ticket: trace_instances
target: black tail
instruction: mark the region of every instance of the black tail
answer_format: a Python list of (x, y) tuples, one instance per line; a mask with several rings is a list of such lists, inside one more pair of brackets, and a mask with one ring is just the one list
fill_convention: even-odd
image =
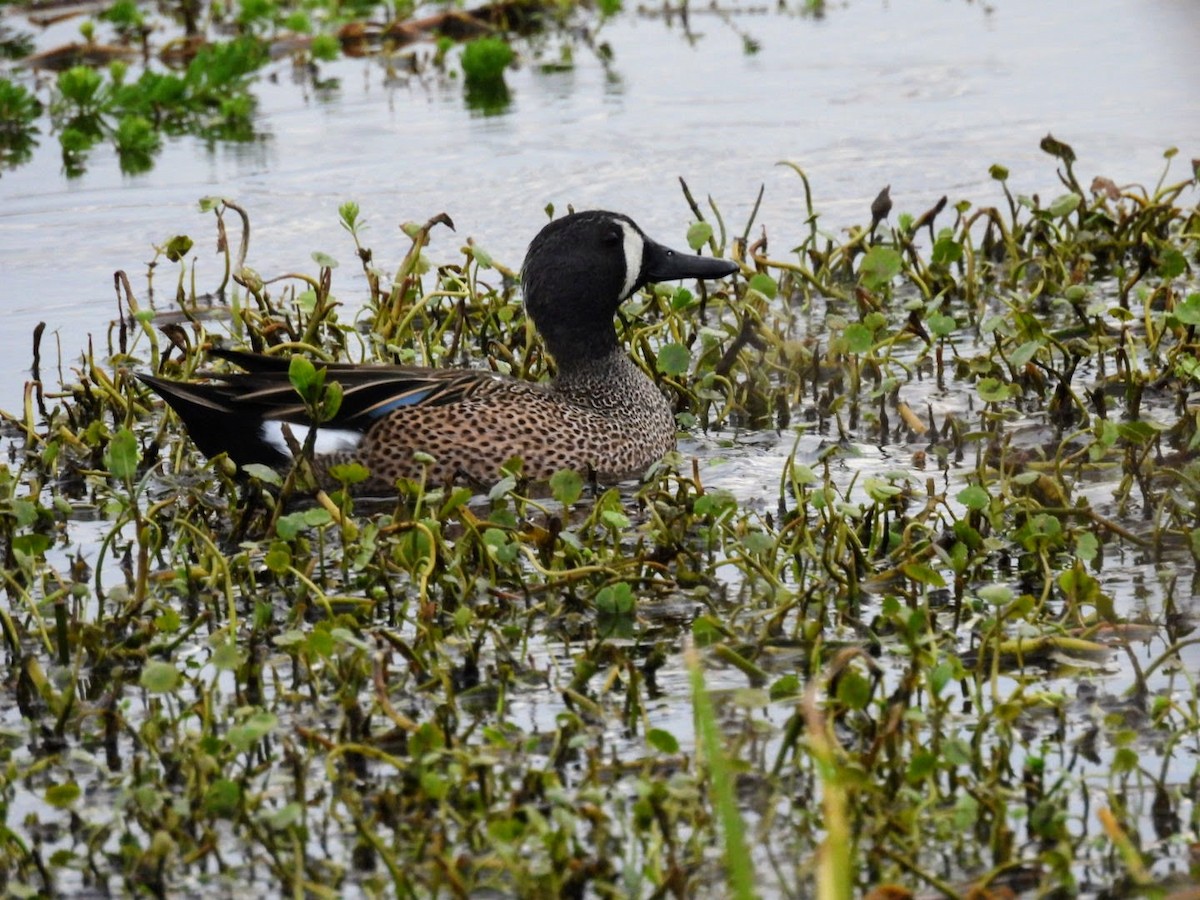
[(223, 452), (239, 465), (258, 463), (277, 468), (287, 466), (291, 459), (262, 438), (263, 417), (253, 409), (238, 408), (236, 388), (231, 384), (219, 383), (193, 384), (166, 380), (146, 375), (138, 375), (140, 379), (164, 399), (180, 418), (193, 441), (205, 456), (210, 458)]

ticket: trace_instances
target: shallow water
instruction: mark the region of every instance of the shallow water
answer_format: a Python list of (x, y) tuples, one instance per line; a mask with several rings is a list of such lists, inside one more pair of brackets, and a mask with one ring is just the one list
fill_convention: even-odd
[[(675, 179), (684, 176), (697, 196), (712, 195), (731, 230), (741, 232), (760, 184), (766, 188), (759, 219), (781, 257), (804, 233), (804, 195), (795, 173), (774, 163), (790, 159), (808, 171), (825, 228), (863, 222), (874, 195), (890, 183), (896, 211), (922, 212), (943, 196), (998, 203), (1002, 195), (987, 173), (993, 162), (1009, 167), (1014, 190), (1060, 194), (1052, 160), (1037, 148), (1046, 132), (1075, 146), (1081, 181), (1100, 173), (1120, 182), (1157, 178), (1164, 148), (1178, 145), (1184, 158), (1200, 154), (1200, 117), (1194, 115), (1200, 6), (1189, 0), (1104, 0), (1073, 11), (1031, 0), (1016, 0), (992, 7), (966, 2), (852, 3), (815, 20), (763, 7), (736, 7), (728, 22), (704, 9), (691, 16), (697, 43), (687, 43), (678, 22), (627, 14), (598, 33), (616, 52), (609, 70), (581, 46), (571, 73), (542, 73), (532, 59), (508, 76), (514, 103), (504, 115), (482, 116), (465, 109), (457, 82), (388, 83), (378, 62), (345, 60), (321, 70), (342, 80), (340, 90), (320, 94), (293, 81), (289, 64), (276, 64), (277, 81), (260, 86), (263, 139), (250, 145), (208, 145), (189, 137), (170, 140), (148, 175), (122, 177), (110, 152), (98, 147), (83, 178), (66, 182), (51, 138), (32, 164), (0, 177), (0, 257), (7, 316), (0, 349), (11, 362), (0, 381), (0, 408), (18, 407), (33, 325), (45, 320), (68, 361), (115, 316), (111, 272), (124, 267), (139, 277), (151, 244), (183, 231), (198, 239), (200, 289), (219, 278), (211, 216), (195, 212), (198, 197), (220, 193), (248, 209), (254, 230), (250, 261), (264, 275), (314, 269), (308, 254), (324, 250), (343, 261), (334, 285), (352, 301), (361, 288), (350, 239), (337, 225), (337, 204), (356, 199), (374, 228), (365, 237), (380, 259), (395, 260), (408, 245), (393, 226), (446, 211), (459, 226), (456, 235), (436, 230), (430, 257), (450, 261), (468, 236), (514, 267), (549, 204), (618, 208), (635, 216), (653, 236), (681, 246), (690, 216)], [(747, 507), (770, 511), (778, 501), (780, 475), (791, 452), (812, 461), (831, 438), (814, 430), (795, 435), (759, 432), (695, 434), (680, 449), (701, 459), (705, 488), (727, 488)], [(1084, 676), (1072, 662), (1048, 670), (1041, 690), (1073, 696), (1068, 733), (1082, 733), (1134, 683), (1124, 652), (1115, 651)], [(1109, 549), (1101, 572), (1121, 618), (1161, 621), (1171, 565), (1159, 567), (1142, 551)], [(676, 657), (660, 674), (661, 695), (648, 710), (648, 721), (690, 743), (692, 721), (686, 672)], [(912, 446), (859, 443), (833, 461), (841, 480), (911, 466)], [(550, 733), (562, 705), (541, 686), (512, 698), (509, 719), (529, 733)], [(1145, 745), (1143, 764), (1173, 784), (1186, 784), (1195, 760), (1182, 753), (1164, 761)], [(906, 400), (961, 414), (962, 392), (942, 397), (929, 380), (905, 385)], [(531, 668), (553, 674), (570, 668), (571, 654), (549, 639), (530, 648)], [(1103, 790), (1114, 748), (1102, 745), (1094, 761), (1073, 763), (1076, 773)], [(747, 682), (740, 672), (710, 660), (708, 687), (732, 695)], [(641, 756), (645, 741), (613, 730), (605, 739), (617, 758)], [(696, 604), (646, 608), (647, 619), (686, 620)], [(1128, 651), (1143, 667), (1164, 651), (1158, 634)], [(1078, 487), (1101, 513), (1112, 500), (1112, 485)], [(108, 527), (73, 525), (73, 540), (95, 547)], [(931, 468), (917, 476), (957, 487), (958, 474)], [(11, 708), (0, 716), (0, 729), (22, 733), (21, 717)], [(790, 709), (774, 703), (760, 717), (780, 728)], [(1185, 669), (1200, 671), (1200, 646), (1179, 654)], [(13, 810), (40, 805), (32, 791), (16, 797)], [(155, 282), (168, 295), (175, 278), (163, 268)], [(122, 579), (111, 559), (102, 579), (110, 587)], [(1048, 737), (1058, 724), (1048, 719), (1027, 727)], [(1159, 671), (1149, 690), (1171, 690), (1165, 671)], [(760, 42), (758, 54), (744, 53), (743, 33)], [(56, 547), (51, 562), (66, 570), (67, 553)], [(183, 656), (208, 652), (197, 642), (180, 648)], [(1017, 688), (1015, 679), (1000, 677), (1002, 696)], [(778, 732), (764, 739), (766, 757), (779, 742)], [(717, 573), (741, 576), (731, 564)], [(1083, 809), (1071, 813), (1087, 829)]]
[[(180, 232), (196, 237), (201, 290), (219, 278), (211, 217), (195, 211), (200, 196), (232, 197), (249, 211), (254, 231), (250, 259), (265, 274), (312, 270), (311, 251), (322, 250), (354, 269), (353, 246), (337, 224), (337, 205), (354, 198), (374, 227), (367, 238), (380, 260), (397, 256), (396, 224), (446, 211), (458, 230), (436, 234), (430, 257), (449, 261), (467, 236), (515, 267), (548, 204), (614, 208), (631, 214), (654, 236), (681, 246), (690, 215), (675, 179), (685, 177), (698, 199), (712, 195), (732, 232), (742, 232), (760, 185), (766, 190), (756, 225), (765, 226), (778, 254), (803, 234), (804, 198), (800, 180), (777, 161), (791, 160), (809, 172), (823, 227), (866, 221), (871, 200), (890, 184), (895, 212), (920, 213), (943, 196), (988, 204), (1002, 199), (987, 170), (995, 162), (1009, 167), (1014, 191), (1063, 192), (1037, 142), (1048, 132), (1076, 147), (1081, 181), (1102, 173), (1119, 183), (1157, 178), (1165, 148), (1181, 148), (1174, 176), (1183, 177), (1188, 156), (1200, 155), (1200, 116), (1194, 115), (1200, 6), (1188, 0), (1102, 0), (1082, 6), (1015, 0), (993, 5), (929, 0), (898, 5), (862, 1), (834, 7), (820, 21), (764, 5), (734, 4), (726, 17), (698, 8), (690, 17), (695, 43), (688, 43), (678, 20), (626, 14), (602, 26), (596, 36), (615, 51), (608, 71), (586, 46), (575, 47), (573, 71), (546, 73), (531, 58), (508, 77), (513, 103), (503, 115), (483, 116), (465, 108), (459, 83), (431, 78), (390, 85), (378, 61), (346, 60), (322, 68), (322, 76), (340, 78), (340, 89), (324, 93), (296, 82), (289, 62), (273, 63), (274, 80), (259, 86), (262, 138), (252, 144), (209, 144), (191, 137), (168, 139), (149, 174), (123, 177), (110, 148), (97, 147), (82, 178), (66, 180), (46, 121), (34, 162), (0, 176), (0, 256), (6, 317), (0, 349), (9, 366), (0, 381), (0, 409), (18, 405), (33, 325), (44, 320), (68, 359), (115, 315), (112, 271), (141, 272), (155, 245)], [(69, 20), (38, 38), (45, 47), (75, 39), (77, 24)], [(174, 278), (161, 269), (156, 286), (169, 293)], [(758, 53), (745, 53), (742, 33), (760, 44)], [(344, 270), (335, 283), (343, 293), (354, 284)]]

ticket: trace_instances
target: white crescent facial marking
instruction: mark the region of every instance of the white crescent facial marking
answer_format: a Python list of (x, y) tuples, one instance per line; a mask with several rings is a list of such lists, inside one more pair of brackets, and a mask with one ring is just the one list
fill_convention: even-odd
[[(313, 452), (318, 455), (353, 449), (361, 442), (363, 435), (357, 431), (345, 429), (321, 428), (318, 432)], [(260, 427), (260, 436), (267, 443), (286, 455), (290, 455), (290, 449), (283, 433), (283, 421), (265, 420)], [(296, 442), (302, 447), (308, 437), (309, 427), (290, 423), (286, 423)]]
[(616, 220), (622, 229), (624, 236), (623, 244), (626, 273), (620, 299), (625, 300), (633, 291), (642, 269), (644, 249), (644, 241), (638, 230), (625, 220)]

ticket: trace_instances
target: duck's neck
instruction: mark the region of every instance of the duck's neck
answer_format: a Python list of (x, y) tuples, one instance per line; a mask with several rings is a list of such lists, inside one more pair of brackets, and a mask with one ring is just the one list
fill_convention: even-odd
[(622, 347), (615, 347), (604, 357), (559, 362), (557, 375), (552, 383), (551, 389), (574, 403), (595, 409), (616, 410), (632, 407), (636, 409), (666, 408), (666, 402), (659, 389)]
[(625, 356), (625, 352), (619, 344), (615, 328), (611, 322), (598, 326), (594, 323), (560, 322), (549, 328), (540, 330), (547, 349), (556, 362), (560, 378), (576, 376), (584, 377), (606, 367), (608, 358), (615, 356)]

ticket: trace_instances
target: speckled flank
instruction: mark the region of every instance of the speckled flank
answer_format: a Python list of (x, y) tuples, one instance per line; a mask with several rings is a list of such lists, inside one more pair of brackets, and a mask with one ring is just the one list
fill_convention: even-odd
[[(392, 489), (397, 478), (425, 478), (434, 484), (466, 478), (482, 484), (496, 481), (500, 464), (517, 455), (522, 459), (526, 477), (543, 481), (560, 469), (573, 469), (607, 482), (637, 475), (675, 446), (676, 426), (668, 403), (653, 382), (620, 350), (591, 365), (588, 372), (547, 385), (495, 380), (481, 384), (472, 394), (455, 403), (399, 410), (373, 426), (357, 449), (321, 457), (322, 467), (354, 460), (372, 472), (367, 490)], [(432, 464), (419, 464), (413, 457), (418, 451), (435, 458)]]

